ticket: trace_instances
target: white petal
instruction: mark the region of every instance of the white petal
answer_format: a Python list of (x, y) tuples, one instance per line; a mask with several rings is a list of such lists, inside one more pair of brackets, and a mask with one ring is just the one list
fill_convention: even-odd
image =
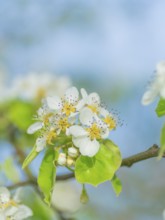
[(94, 113), (88, 108), (86, 107), (81, 110), (79, 118), (81, 123), (85, 125), (86, 125), (90, 126), (92, 123), (94, 119)]
[(24, 205), (19, 205), (17, 210), (13, 216), (15, 219), (20, 220), (25, 219), (33, 215), (33, 214), (32, 210), (28, 207)]
[(83, 127), (76, 125), (72, 126), (69, 128), (69, 133), (75, 137), (84, 136), (88, 135), (88, 133)]
[(38, 139), (37, 137), (36, 143), (36, 147), (37, 145), (36, 150), (38, 152), (39, 152), (43, 150), (44, 148), (45, 146), (46, 148), (46, 138), (44, 137), (39, 137)]
[(107, 111), (106, 109), (101, 107), (100, 110), (100, 114), (104, 117), (105, 117), (109, 115), (108, 109)]
[(76, 106), (76, 110), (79, 111), (85, 106), (85, 102), (82, 98), (82, 100), (80, 100)]
[(20, 203), (21, 200), (20, 199), (22, 191), (22, 187), (19, 187), (16, 191), (14, 195), (13, 200), (17, 202), (18, 203)]
[(157, 76), (158, 74), (160, 76), (165, 74), (165, 61), (162, 61), (158, 63), (156, 67), (157, 72)]
[(73, 104), (77, 102), (79, 98), (79, 93), (76, 87), (72, 87), (68, 89), (67, 88), (65, 95), (65, 100), (70, 103)]
[(60, 110), (62, 107), (62, 100), (59, 98), (61, 97), (55, 96), (51, 97), (49, 97), (46, 99), (48, 107), (52, 110)]
[(145, 92), (142, 98), (141, 102), (143, 105), (147, 105), (154, 101), (154, 100), (158, 94), (158, 91), (156, 90), (149, 90)]
[(10, 199), (10, 194), (9, 190), (5, 187), (0, 187), (0, 201), (4, 202), (4, 203), (9, 201)]
[(75, 138), (74, 137), (73, 142), (79, 149), (81, 154), (85, 156), (93, 157), (98, 151), (100, 146), (99, 142), (95, 140), (91, 141), (90, 138), (86, 137), (87, 138)]
[(88, 95), (85, 89), (83, 88), (81, 88), (80, 92), (81, 90), (81, 92), (82, 97), (85, 101), (86, 99), (88, 96)]
[(8, 216), (13, 216), (18, 209), (19, 208), (15, 206), (11, 206), (6, 209), (5, 210), (5, 215)]
[(0, 212), (0, 219), (2, 220), (6, 220), (5, 214), (2, 212)]
[(43, 127), (43, 123), (41, 122), (37, 122), (33, 124), (28, 128), (27, 132), (28, 134), (32, 134), (39, 130)]
[(96, 93), (92, 93), (88, 96), (87, 100), (87, 104), (90, 105), (99, 105), (100, 103), (100, 98), (98, 94)]

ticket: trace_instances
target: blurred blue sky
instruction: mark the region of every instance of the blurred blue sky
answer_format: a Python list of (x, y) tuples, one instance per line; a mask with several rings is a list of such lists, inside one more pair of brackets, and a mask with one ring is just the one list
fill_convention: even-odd
[(42, 0), (38, 1), (26, 0), (17, 0), (13, 1), (1, 1), (0, 14), (1, 18), (0, 23), (0, 54), (2, 64), (8, 69), (11, 74), (18, 73), (25, 73), (31, 70), (48, 70), (55, 71), (59, 73), (78, 74), (89, 74), (104, 76), (109, 76), (116, 75), (130, 79), (135, 80), (140, 77), (148, 78), (154, 70), (156, 63), (160, 60), (164, 59), (165, 39), (165, 28), (164, 30), (165, 15), (164, 11), (165, 3), (163, 0), (152, 1), (134, 0), (130, 1), (126, 0), (118, 0), (114, 1), (110, 0), (100, 1), (93, 0), (89, 1), (81, 1), (72, 0), (68, 2), (63, 0), (57, 1), (50, 0), (49, 2)]

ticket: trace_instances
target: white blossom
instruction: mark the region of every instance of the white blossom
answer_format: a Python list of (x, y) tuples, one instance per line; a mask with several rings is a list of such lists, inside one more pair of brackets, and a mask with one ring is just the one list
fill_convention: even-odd
[(6, 187), (0, 187), (0, 219), (3, 220), (22, 220), (27, 218), (33, 215), (32, 210), (28, 207), (26, 205), (20, 204), (20, 199), (19, 197), (21, 188), (17, 189), (17, 190), (14, 196), (11, 199), (11, 195), (9, 191)]
[(76, 212), (81, 206), (80, 200), (81, 188), (77, 183), (71, 180), (67, 180), (65, 181), (57, 181), (54, 187), (52, 197), (52, 205), (56, 207), (57, 209), (66, 214), (70, 214)]
[(85, 108), (81, 111), (80, 116), (80, 121), (84, 126), (75, 125), (70, 127), (70, 133), (73, 137), (72, 139), (75, 146), (79, 148), (81, 154), (85, 156), (93, 157), (98, 151), (100, 146), (100, 144), (98, 140), (102, 139), (107, 138), (109, 134), (109, 130), (106, 124), (96, 116), (93, 113), (90, 109), (86, 108)]
[(156, 67), (156, 72), (154, 80), (153, 80), (148, 89), (144, 94), (141, 101), (143, 105), (147, 105), (154, 101), (154, 99), (158, 96), (159, 96), (164, 99), (165, 99), (165, 61), (161, 61), (163, 62), (159, 62)]
[(48, 97), (47, 99), (47, 103), (48, 107), (52, 110), (54, 110), (58, 113), (59, 112), (66, 115), (67, 116), (73, 116), (77, 113), (75, 112), (78, 111), (82, 108), (84, 103), (80, 100), (79, 99), (79, 93), (76, 87), (72, 87), (68, 89), (67, 89), (63, 98), (57, 97), (59, 96)]

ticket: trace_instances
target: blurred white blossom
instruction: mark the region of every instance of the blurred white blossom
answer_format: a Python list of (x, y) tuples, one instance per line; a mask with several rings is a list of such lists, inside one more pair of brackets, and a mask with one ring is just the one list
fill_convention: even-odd
[(162, 98), (165, 99), (165, 61), (162, 61), (158, 63), (156, 67), (156, 72), (154, 80), (153, 80), (148, 89), (144, 94), (142, 98), (142, 103), (143, 105), (147, 105), (154, 101), (154, 100), (158, 95)]
[(0, 219), (3, 220), (22, 220), (27, 218), (33, 215), (32, 210), (28, 207), (27, 206), (20, 203), (20, 196), (21, 188), (17, 189), (17, 190), (14, 196), (11, 199), (11, 195), (9, 191), (6, 187), (0, 187)]
[(63, 94), (66, 89), (71, 85), (71, 80), (66, 76), (58, 76), (54, 74), (48, 73), (42, 73), (30, 72), (29, 74), (16, 76), (11, 83), (9, 89), (8, 87), (9, 93), (10, 98), (19, 98), (27, 100), (41, 99), (45, 97), (46, 96), (59, 95)]
[(78, 211), (79, 208), (80, 210), (81, 205), (80, 200), (81, 188), (79, 184), (74, 181), (70, 180), (66, 180), (68, 181), (60, 181), (56, 182), (56, 183), (53, 190), (52, 199), (52, 205), (62, 212), (67, 213), (72, 213)]

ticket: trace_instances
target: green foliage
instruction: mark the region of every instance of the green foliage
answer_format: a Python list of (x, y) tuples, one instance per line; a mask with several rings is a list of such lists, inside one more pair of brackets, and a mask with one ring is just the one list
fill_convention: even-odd
[(160, 145), (161, 147), (160, 148), (159, 157), (160, 159), (163, 155), (165, 151), (165, 123), (163, 127), (162, 127), (160, 141)]
[(16, 167), (14, 163), (14, 161), (12, 157), (8, 157), (10, 158), (7, 158), (1, 166), (2, 171), (3, 171), (7, 178), (13, 182), (14, 183), (15, 183), (19, 182), (20, 178), (20, 176), (17, 168)]
[(49, 205), (50, 205), (51, 199), (51, 193), (53, 189), (55, 182), (56, 173), (56, 169), (55, 162), (58, 156), (58, 154), (53, 148), (49, 148), (51, 149), (48, 149), (42, 161), (39, 172), (38, 179), (38, 184), (45, 197), (44, 201)]
[(120, 180), (115, 174), (111, 181), (113, 189), (115, 192), (118, 197), (121, 192), (122, 190), (122, 185)]
[(99, 152), (93, 157), (81, 156), (77, 159), (75, 167), (75, 176), (78, 182), (83, 183), (87, 183), (96, 186), (108, 180), (111, 180), (115, 173), (118, 168), (120, 167), (121, 163), (121, 155), (119, 149), (112, 141), (108, 140), (106, 140), (101, 144)]
[(22, 167), (23, 169), (30, 164), (35, 157), (40, 153), (36, 151), (36, 146), (34, 146), (32, 150), (26, 158), (23, 163)]
[(33, 108), (33, 107), (31, 103), (24, 102), (19, 100), (17, 100), (12, 102), (10, 108), (8, 110), (7, 115), (8, 113), (8, 118), (15, 126), (21, 130), (26, 131), (27, 127), (32, 123)]
[(160, 99), (160, 100), (157, 106), (156, 111), (158, 117), (164, 116), (165, 114), (165, 99)]

